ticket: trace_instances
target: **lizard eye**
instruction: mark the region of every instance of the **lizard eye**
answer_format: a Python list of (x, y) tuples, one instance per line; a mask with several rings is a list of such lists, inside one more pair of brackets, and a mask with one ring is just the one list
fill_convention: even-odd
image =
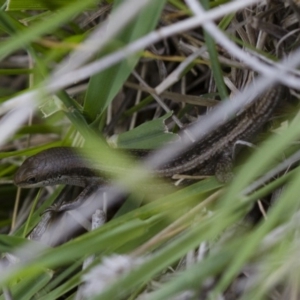
[(34, 177), (32, 177), (28, 179), (27, 182), (31, 184), (35, 183), (36, 182), (36, 178)]

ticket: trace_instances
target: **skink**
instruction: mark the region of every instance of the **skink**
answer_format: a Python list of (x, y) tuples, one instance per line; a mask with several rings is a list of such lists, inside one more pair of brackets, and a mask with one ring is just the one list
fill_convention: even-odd
[[(191, 148), (173, 160), (154, 171), (154, 174), (160, 177), (171, 177), (176, 174), (192, 174), (197, 173), (203, 175), (215, 175), (219, 181), (225, 182), (231, 179), (232, 152), (235, 143), (239, 140), (248, 140), (255, 135), (271, 116), (279, 103), (284, 97), (284, 87), (279, 85), (267, 91), (262, 97), (252, 103), (237, 117), (229, 121), (223, 126), (213, 131), (198, 142), (194, 144)], [(14, 180), (15, 185), (26, 188), (47, 186), (48, 185), (65, 184), (79, 186), (86, 188), (93, 186), (102, 184), (105, 179), (101, 175), (101, 167), (97, 169), (93, 169), (88, 159), (81, 156), (71, 148), (65, 147), (47, 149), (25, 160), (15, 175)], [(146, 151), (140, 150), (132, 150), (131, 153), (136, 156), (144, 156)], [(60, 210), (67, 210), (74, 207), (74, 205), (66, 206)], [(85, 199), (77, 200), (76, 200), (77, 205), (81, 204)]]

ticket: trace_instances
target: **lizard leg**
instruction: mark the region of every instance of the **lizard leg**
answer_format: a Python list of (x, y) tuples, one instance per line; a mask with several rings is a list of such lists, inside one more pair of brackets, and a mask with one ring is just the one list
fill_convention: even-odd
[(223, 183), (230, 182), (233, 178), (234, 176), (232, 171), (233, 163), (232, 155), (231, 151), (225, 151), (224, 153), (219, 156), (218, 161), (215, 168), (215, 175), (218, 181)]
[(87, 199), (89, 197), (94, 193), (96, 192), (99, 187), (98, 185), (89, 185), (84, 188), (84, 189), (77, 197), (76, 199), (71, 202), (65, 202), (60, 205), (57, 205), (49, 207), (45, 212), (52, 211), (59, 212), (73, 210), (77, 208), (83, 204)]

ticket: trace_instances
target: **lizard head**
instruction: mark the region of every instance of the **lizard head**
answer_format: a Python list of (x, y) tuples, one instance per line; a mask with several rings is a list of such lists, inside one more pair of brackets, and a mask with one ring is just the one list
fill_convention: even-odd
[(17, 171), (15, 174), (14, 179), (14, 184), (20, 187), (25, 188), (39, 187), (44, 186), (43, 173), (44, 175), (45, 167), (45, 163), (40, 159), (39, 154), (33, 156), (26, 159), (21, 166)]
[(71, 147), (57, 147), (55, 148), (51, 148), (40, 152), (26, 159), (17, 171), (14, 177), (14, 184), (23, 188), (30, 188), (48, 186), (62, 184), (67, 184), (81, 186), (87, 186), (87, 183), (85, 179), (94, 175), (86, 166), (85, 161), (81, 159), (79, 155), (77, 155)]

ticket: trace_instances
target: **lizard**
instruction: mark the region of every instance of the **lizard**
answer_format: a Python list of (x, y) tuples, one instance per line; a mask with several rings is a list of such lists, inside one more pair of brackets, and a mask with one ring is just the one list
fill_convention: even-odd
[[(215, 175), (219, 182), (225, 182), (230, 181), (233, 175), (231, 171), (233, 160), (232, 154), (235, 143), (240, 140), (249, 141), (262, 127), (269, 119), (272, 115), (275, 109), (284, 97), (285, 89), (281, 84), (269, 89), (260, 97), (248, 105), (240, 115), (228, 121), (222, 126), (214, 130), (205, 136), (184, 152), (174, 159), (153, 171), (154, 175), (167, 178), (174, 176), (176, 174), (191, 174), (198, 173), (202, 175)], [(48, 149), (26, 159), (14, 176), (14, 181), (15, 185), (25, 188), (41, 187), (45, 186), (61, 184), (80, 186), (85, 188), (75, 201), (63, 205), (57, 210), (61, 211), (73, 209), (81, 205), (90, 193), (95, 191), (95, 186), (99, 186), (106, 181), (100, 166), (94, 168), (92, 163), (87, 158), (83, 157), (71, 147), (58, 147)], [(134, 150), (128, 151), (135, 156), (145, 156), (145, 150)]]

